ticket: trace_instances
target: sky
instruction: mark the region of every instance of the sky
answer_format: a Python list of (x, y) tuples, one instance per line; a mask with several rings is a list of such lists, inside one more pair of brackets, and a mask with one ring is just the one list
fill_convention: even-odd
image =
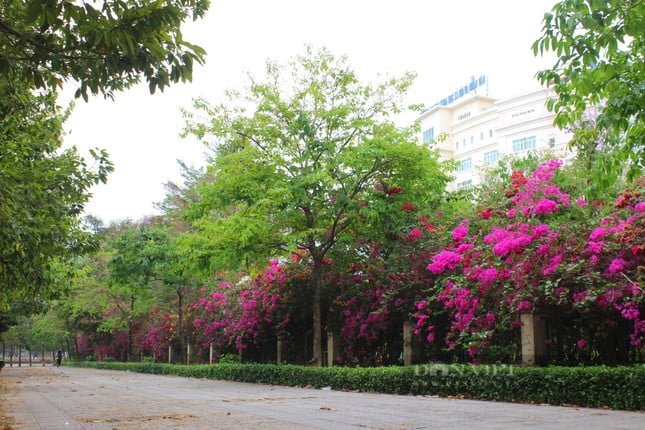
[[(213, 0), (205, 19), (187, 25), (183, 31), (185, 40), (203, 47), (207, 52), (206, 65), (195, 65), (192, 83), (176, 84), (163, 92), (150, 95), (145, 83), (117, 94), (114, 101), (93, 96), (87, 103), (77, 99), (72, 115), (65, 125), (65, 145), (76, 146), (84, 156), (90, 148), (105, 148), (116, 168), (105, 185), (95, 186), (85, 212), (103, 220), (106, 224), (128, 219), (136, 221), (147, 215), (158, 214), (153, 204), (163, 200), (165, 192), (164, 184), (170, 181), (181, 183), (179, 159), (192, 167), (204, 166), (204, 146), (194, 138), (180, 138), (184, 123), (180, 108), (190, 109), (194, 98), (203, 97), (214, 105), (223, 102), (226, 89), (243, 89), (248, 82), (248, 74), (262, 78), (267, 59), (284, 63), (303, 52), (305, 45), (327, 49), (336, 56), (345, 55), (363, 83), (374, 82), (385, 76), (399, 76), (408, 71), (416, 72), (417, 78), (408, 95), (409, 102), (431, 105), (469, 82), (472, 76), (486, 75), (489, 80), (488, 96), (504, 98), (536, 88), (535, 72), (550, 66), (554, 59), (534, 56), (530, 46), (540, 35), (543, 15), (551, 9), (555, 0), (277, 0)], [(69, 84), (66, 93), (73, 93), (73, 84)], [(61, 103), (65, 104), (69, 98), (61, 97)]]

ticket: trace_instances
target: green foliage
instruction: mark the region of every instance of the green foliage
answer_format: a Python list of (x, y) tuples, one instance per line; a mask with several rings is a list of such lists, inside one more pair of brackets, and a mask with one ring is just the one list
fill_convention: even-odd
[(645, 382), (645, 366), (625, 367), (523, 367), (492, 365), (485, 366), (436, 364), (411, 367), (350, 368), (346, 367), (331, 367), (321, 368), (287, 365), (257, 364), (225, 364), (184, 366), (150, 363), (67, 362), (66, 365), (99, 369), (123, 370), (157, 374), (279, 385), (321, 388), (330, 387), (335, 390), (353, 390), (397, 394), (457, 396), (471, 399), (560, 405), (575, 405), (585, 407), (605, 407), (628, 410), (645, 410), (645, 394), (642, 389)]
[[(550, 13), (544, 15), (543, 36), (533, 44), (535, 55), (553, 51), (559, 58), (550, 69), (539, 72), (538, 77), (542, 83), (552, 85), (558, 97), (549, 101), (546, 106), (556, 114), (556, 126), (575, 128), (572, 144), (582, 149), (593, 146), (595, 150), (603, 152), (606, 159), (611, 154), (611, 162), (604, 161), (602, 173), (612, 175), (613, 172), (627, 170), (629, 178), (637, 178), (645, 167), (643, 145), (645, 133), (645, 99), (643, 95), (645, 87), (645, 64), (642, 59), (645, 52), (645, 3), (639, 0), (563, 0), (556, 4)], [(596, 118), (593, 114), (594, 109), (599, 110)]]
[(110, 297), (108, 287), (109, 272), (106, 265), (111, 255), (102, 247), (95, 252), (75, 261), (70, 279), (71, 288), (69, 294), (57, 304), (56, 309), (61, 319), (65, 321), (71, 331), (82, 332), (89, 336), (96, 335), (96, 331), (105, 331), (105, 325), (109, 323), (109, 319)]
[[(227, 263), (230, 268), (250, 260), (259, 261), (296, 249), (306, 249), (316, 258), (322, 258), (342, 236), (357, 224), (359, 212), (369, 213), (368, 221), (376, 225), (391, 207), (383, 208), (383, 187), (399, 187), (405, 190), (407, 199), (420, 202), (440, 193), (448, 178), (441, 172), (436, 155), (426, 147), (417, 145), (414, 130), (397, 128), (387, 118), (398, 111), (401, 94), (412, 84), (413, 75), (387, 81), (375, 87), (360, 85), (357, 77), (348, 67), (346, 58), (336, 58), (326, 51), (315, 52), (310, 48), (285, 68), (268, 62), (266, 83), (252, 80), (246, 97), (231, 92), (231, 104), (255, 108), (248, 115), (243, 107), (211, 106), (204, 100), (197, 100), (194, 107), (208, 116), (208, 122), (198, 122), (193, 114), (186, 113), (186, 133), (192, 133), (201, 138), (212, 134), (218, 141), (217, 155), (200, 190), (201, 200), (191, 211), (193, 222), (205, 237), (214, 260)], [(358, 204), (366, 202), (369, 209), (361, 209)]]
[(227, 353), (228, 354), (224, 354), (219, 358), (218, 363), (223, 364), (225, 364), (240, 363), (240, 359), (239, 354)]
[(50, 309), (47, 313), (20, 317), (14, 322), (9, 330), (3, 334), (3, 341), (7, 341), (16, 345), (20, 345), (31, 351), (35, 351), (43, 349), (48, 350), (55, 350), (60, 348), (65, 342), (69, 335), (62, 319), (58, 318)]
[(167, 1), (145, 0), (121, 0), (98, 2), (86, 2), (27, 0), (2, 1), (0, 20), (0, 73), (11, 80), (23, 82), (33, 87), (54, 89), (70, 78), (79, 84), (76, 96), (88, 100), (88, 93), (112, 96), (113, 92), (129, 87), (144, 76), (152, 94), (157, 89), (163, 90), (170, 83), (191, 80), (194, 62), (203, 63), (205, 50), (184, 40), (181, 31), (181, 24), (189, 18), (196, 19), (203, 17), (209, 5), (209, 0), (175, 0)]
[(11, 302), (47, 298), (54, 294), (55, 286), (65, 282), (64, 267), (59, 262), (92, 244), (89, 236), (82, 231), (79, 218), (90, 195), (89, 190), (94, 185), (106, 181), (107, 176), (113, 169), (104, 151), (94, 150), (90, 153), (96, 165), (90, 168), (74, 148), (62, 149), (62, 124), (67, 114), (56, 105), (56, 96), (51, 93), (34, 95), (16, 83), (8, 81), (2, 75), (0, 82), (0, 219), (0, 283), (3, 287), (0, 291), (0, 308), (6, 307)]

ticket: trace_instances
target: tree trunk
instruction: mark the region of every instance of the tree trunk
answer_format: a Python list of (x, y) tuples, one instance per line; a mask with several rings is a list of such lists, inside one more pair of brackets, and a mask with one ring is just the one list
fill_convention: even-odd
[(322, 366), (322, 328), (321, 303), (323, 276), (322, 269), (322, 260), (314, 257), (313, 261), (312, 280), (314, 293), (313, 302), (313, 356), (311, 362), (317, 366)]
[(134, 306), (135, 300), (134, 296), (130, 296), (130, 305), (129, 314), (127, 317), (127, 337), (125, 349), (125, 356), (124, 361), (129, 362), (131, 357), (133, 353), (133, 334), (132, 330), (134, 315)]
[(181, 351), (179, 359), (182, 364), (184, 361), (184, 356), (186, 349), (187, 344), (186, 339), (186, 334), (184, 328), (184, 317), (183, 308), (184, 296), (183, 291), (181, 286), (176, 290), (177, 294), (177, 299), (178, 306), (177, 310), (178, 316), (178, 327), (177, 331), (178, 335), (179, 351)]

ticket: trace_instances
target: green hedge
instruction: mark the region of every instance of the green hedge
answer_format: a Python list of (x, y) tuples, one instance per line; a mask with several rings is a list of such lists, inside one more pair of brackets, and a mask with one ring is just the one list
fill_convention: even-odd
[(592, 367), (523, 367), (499, 365), (427, 365), (403, 367), (356, 368), (340, 367), (312, 367), (288, 365), (256, 364), (175, 365), (145, 362), (139, 363), (99, 362), (66, 362), (68, 366), (129, 371), (147, 373), (278, 385), (323, 388), (328, 386), (336, 390), (353, 390), (397, 394), (456, 396), (472, 399), (559, 405), (574, 405), (586, 407), (604, 407), (627, 410), (645, 410), (645, 366), (617, 367), (596, 366)]

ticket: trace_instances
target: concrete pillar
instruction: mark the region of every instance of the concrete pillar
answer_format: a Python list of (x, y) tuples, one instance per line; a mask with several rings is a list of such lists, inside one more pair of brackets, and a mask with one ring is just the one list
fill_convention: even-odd
[(190, 365), (191, 359), (191, 349), (190, 344), (187, 344), (187, 349), (186, 364), (189, 365)]
[(281, 364), (282, 363), (283, 347), (283, 341), (280, 339), (278, 339), (276, 343), (276, 349), (277, 347), (276, 354), (276, 360), (277, 364)]
[(213, 354), (214, 352), (213, 347), (213, 343), (210, 343), (209, 346), (209, 364), (213, 364)]
[(336, 359), (340, 353), (341, 346), (340, 343), (340, 337), (337, 333), (331, 332), (327, 332), (327, 366), (332, 367), (336, 361)]
[(532, 313), (525, 313), (520, 315), (522, 325), (521, 330), (522, 363), (531, 365), (540, 364), (545, 364), (547, 358), (546, 353), (546, 346), (545, 342), (546, 336), (546, 325), (541, 315)]
[(405, 322), (403, 326), (403, 362), (405, 366), (413, 365), (413, 335), (410, 322)]

